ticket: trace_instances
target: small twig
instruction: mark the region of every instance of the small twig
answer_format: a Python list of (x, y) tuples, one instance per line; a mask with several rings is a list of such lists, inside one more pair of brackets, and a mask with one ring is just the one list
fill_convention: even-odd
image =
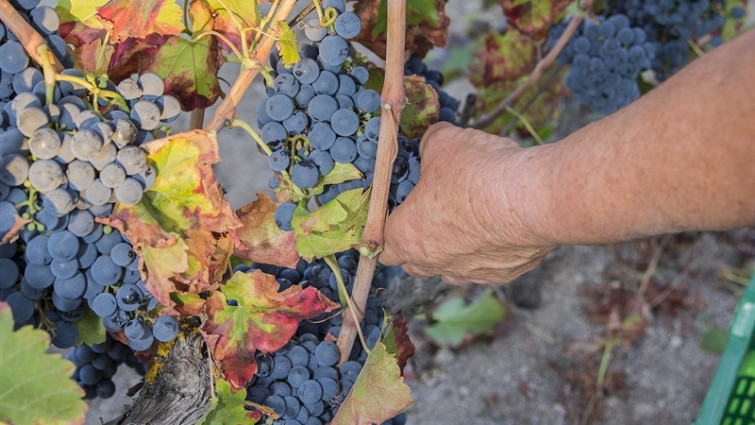
[(537, 145), (542, 145), (545, 143), (542, 139), (537, 133), (527, 118), (522, 114), (517, 111), (512, 107), (506, 104), (506, 111), (513, 115), (517, 119), (522, 123), (533, 138), (534, 138)]
[[(223, 126), (225, 121), (232, 118), (238, 105), (243, 97), (252, 81), (259, 71), (259, 68), (245, 68), (241, 70), (238, 77), (222, 102), (218, 107), (206, 127), (207, 130), (214, 131), (219, 131)], [(276, 41), (274, 37), (264, 37), (256, 48), (253, 59), (262, 64), (266, 63), (269, 54)], [(283, 0), (275, 11), (272, 18), (272, 22), (284, 21), (291, 12), (297, 0)], [(279, 31), (275, 27), (272, 31)]]
[(668, 298), (675, 289), (682, 283), (684, 278), (686, 278), (691, 270), (696, 267), (699, 261), (698, 260), (694, 260), (684, 268), (660, 294), (656, 296), (653, 300), (649, 302), (648, 306), (651, 310), (655, 308)]
[(602, 395), (602, 390), (608, 370), (610, 363), (611, 356), (614, 348), (619, 342), (619, 336), (614, 336), (613, 338), (607, 341), (604, 345), (604, 350), (601, 359), (600, 363), (597, 377), (596, 382), (596, 388), (597, 394)]
[(661, 240), (654, 250), (653, 255), (642, 277), (637, 294), (637, 298), (642, 298), (657, 267), (661, 257), (663, 250), (670, 240), (670, 235), (665, 235)]
[[(540, 96), (540, 95), (544, 93), (559, 76), (560, 72), (564, 65), (559, 65), (549, 72), (549, 75), (543, 84), (541, 84), (531, 98), (524, 104), (519, 112), (524, 115)], [(518, 118), (514, 118), (509, 122), (504, 130), (500, 134), (501, 136), (505, 136), (511, 133), (518, 123)]]
[(253, 128), (249, 124), (242, 120), (238, 119), (233, 119), (229, 124), (229, 128), (241, 128), (246, 132), (254, 139), (257, 144), (268, 156), (272, 155), (272, 151), (270, 148)]
[(300, 12), (293, 18), (288, 21), (288, 23), (289, 27), (293, 27), (294, 25), (300, 21), (315, 9), (315, 4), (311, 3)]
[[(0, 0), (0, 19), (5, 25), (18, 39), (32, 59), (41, 66), (43, 63), (43, 59), (38, 49), (42, 45), (46, 45), (44, 38), (31, 26), (7, 0)], [(64, 68), (60, 62), (48, 48), (47, 56), (52, 68), (57, 72), (61, 72)]]
[(583, 0), (580, 5), (581, 13), (577, 14), (570, 22), (564, 32), (549, 53), (538, 62), (526, 81), (506, 97), (499, 106), (488, 114), (483, 116), (475, 122), (470, 124), (471, 128), (483, 129), (491, 124), (502, 114), (507, 111), (506, 107), (513, 104), (540, 79), (544, 72), (553, 64), (560, 53), (567, 44), (571, 37), (583, 21), (585, 16), (592, 7), (593, 0)]
[[(406, 0), (388, 0), (387, 8), (388, 15), (386, 61), (384, 85), (381, 98), (382, 102), (381, 123), (373, 184), (367, 220), (361, 239), (363, 245), (377, 248), (384, 244), (384, 230), (393, 164), (398, 150), (397, 141), (400, 118), (405, 103), (404, 82), (404, 70)], [(376, 265), (377, 259), (361, 255), (352, 292), (352, 298), (355, 310), (362, 319)], [(341, 363), (347, 361), (352, 348), (359, 321), (345, 314), (337, 343), (341, 354)]]
[(189, 121), (189, 130), (200, 129), (203, 127), (205, 115), (205, 108), (199, 108), (191, 111)]

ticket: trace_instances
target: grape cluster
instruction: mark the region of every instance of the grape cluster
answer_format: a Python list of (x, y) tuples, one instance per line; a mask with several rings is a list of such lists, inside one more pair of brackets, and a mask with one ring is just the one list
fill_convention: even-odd
[[(270, 407), (281, 417), (280, 422), (286, 424), (319, 425), (329, 423), (352, 387), (367, 357), (367, 353), (357, 341), (352, 350), (349, 361), (337, 368), (340, 353), (333, 339), (339, 337), (342, 315), (325, 314), (310, 321), (301, 322), (295, 338), (280, 350), (272, 354), (261, 354), (257, 356), (258, 372), (247, 390), (247, 400)], [(253, 267), (240, 266), (236, 269), (247, 272), (257, 268), (268, 274), (275, 275), (282, 291), (294, 284), (304, 287), (313, 286), (334, 302), (338, 302), (338, 290), (334, 273), (321, 259), (310, 263), (301, 261), (295, 270), (256, 263)], [(365, 310), (365, 316), (361, 324), (368, 347), (372, 348), (381, 337), (381, 328), (385, 314), (374, 291), (387, 287), (392, 278), (403, 272), (398, 268), (384, 268), (377, 273)], [(351, 250), (336, 255), (338, 265), (347, 290), (350, 294), (357, 266), (358, 252)], [(401, 415), (385, 423), (392, 425), (405, 424), (405, 416)]]
[(443, 81), (443, 74), (438, 71), (429, 69), (422, 61), (420, 57), (414, 56), (409, 59), (405, 65), (404, 74), (408, 76), (413, 75), (417, 75), (425, 78), (426, 83), (430, 84), (435, 90), (439, 97), (440, 108), (439, 121), (442, 121), (457, 124), (456, 116), (459, 106), (459, 101), (451, 96), (441, 88)]
[[(130, 206), (140, 201), (143, 193), (154, 184), (156, 173), (138, 144), (153, 138), (149, 131), (157, 129), (157, 123), (174, 119), (180, 110), (175, 99), (162, 93), (162, 81), (155, 74), (145, 74), (137, 78), (124, 80), (133, 82), (134, 90), (127, 92), (128, 83), (121, 82), (115, 89), (124, 93), (131, 106), (130, 115), (119, 109), (113, 109), (101, 117), (85, 102), (83, 89), (69, 83), (55, 85), (55, 103), (46, 104), (34, 92), (20, 91), (3, 109), (10, 125), (4, 128), (3, 136), (13, 139), (0, 160), (0, 190), (9, 196), (0, 199), (1, 221), (9, 223), (0, 227), (4, 234), (17, 215), (31, 221), (20, 233), (26, 245), (23, 260), (23, 276), (19, 284), (9, 279), (2, 286), (17, 287), (16, 295), (10, 294), (7, 300), (14, 308), (18, 324), (34, 322), (34, 303), (51, 303), (53, 315), (44, 318), (54, 325), (53, 343), (61, 348), (73, 346), (78, 338), (77, 328), (73, 325), (89, 307), (101, 318), (107, 329), (114, 332), (125, 329), (131, 348), (138, 351), (149, 348), (154, 340), (172, 339), (178, 329), (174, 318), (159, 319), (152, 329), (135, 316), (136, 309), (153, 310), (157, 304), (140, 279), (137, 256), (128, 240), (117, 231), (96, 222), (95, 218), (109, 215), (116, 201)], [(168, 107), (155, 110), (158, 104)]]
[[(110, 215), (116, 202), (127, 205), (138, 203), (155, 181), (156, 172), (139, 145), (154, 138), (152, 133), (179, 116), (180, 106), (175, 98), (165, 94), (161, 77), (149, 73), (126, 79), (117, 86), (106, 79), (91, 81), (79, 71), (69, 68), (62, 71), (64, 78), (53, 85), (50, 100), (42, 73), (28, 58), (12, 33), (0, 25), (0, 59), (2, 74), (0, 109), (0, 238), (11, 231), (19, 232), (18, 242), (0, 244), (0, 299), (9, 304), (17, 327), (29, 324), (43, 328), (51, 332), (53, 344), (61, 348), (73, 347), (79, 339), (77, 323), (90, 310), (100, 317), (105, 328), (112, 332), (123, 331), (130, 348), (136, 351), (147, 350), (155, 340), (168, 342), (178, 333), (178, 323), (173, 317), (163, 316), (151, 319), (158, 304), (140, 278), (138, 258), (129, 240), (116, 230), (99, 223), (96, 219)], [(54, 46), (58, 21), (55, 11), (28, 0), (16, 2), (25, 9), (18, 9), (48, 40), (64, 66), (73, 63), (63, 43), (62, 51)], [(84, 86), (85, 80), (118, 94), (126, 101), (119, 106), (112, 100), (90, 95)], [(88, 386), (97, 385), (94, 393), (104, 396), (111, 394), (110, 384), (96, 385), (91, 374), (80, 380)]]
[[(0, 22), (0, 102), (6, 102), (12, 98), (14, 94), (23, 90), (27, 90), (44, 96), (45, 88), (41, 72), (33, 67), (30, 59), (17, 37)], [(39, 6), (39, 0), (11, 0), (11, 4), (18, 10), (20, 15), (24, 18), (42, 35), (53, 54), (67, 67), (73, 66), (73, 58), (67, 51), (67, 44), (58, 34), (59, 18), (54, 9), (48, 6)]]
[[(294, 185), (301, 189), (312, 189), (338, 164), (352, 164), (363, 174), (363, 178), (325, 186), (316, 198), (319, 205), (326, 204), (343, 192), (354, 189), (366, 189), (372, 185), (380, 127), (380, 94), (363, 86), (369, 80), (369, 70), (351, 58), (348, 39), (356, 36), (361, 26), (360, 18), (352, 12), (344, 12), (343, 2), (333, 1), (323, 3), (340, 13), (334, 23), (335, 33), (331, 34), (315, 17), (305, 28), (305, 34), (315, 43), (302, 46), (300, 60), (288, 69), (274, 53), (271, 58), (273, 84), (267, 90), (268, 97), (257, 105), (257, 122), (261, 130), (261, 137), (272, 151), (268, 161), (274, 173), (288, 173)], [(394, 208), (404, 200), (416, 183), (419, 176), (419, 140), (411, 140), (399, 135), (399, 156), (394, 164), (388, 208)], [(291, 220), (297, 204), (286, 201), (276, 211), (276, 221), (283, 230), (291, 230)], [(273, 190), (280, 186), (280, 178), (273, 177), (269, 185)]]
[[(719, 30), (724, 25), (724, 18), (721, 12), (724, 5), (717, 1), (703, 0), (618, 0), (612, 3), (611, 12), (625, 14), (633, 26), (641, 27), (646, 32), (648, 41), (652, 43), (656, 53), (652, 63), (652, 67), (658, 80), (665, 80), (687, 64), (690, 51), (688, 39), (696, 39)], [(713, 40), (716, 45), (721, 42), (720, 37), (714, 35)]]
[[(611, 113), (625, 106), (640, 96), (637, 78), (641, 71), (649, 68), (654, 56), (654, 49), (647, 40), (645, 30), (638, 27), (632, 27), (626, 15), (617, 14), (605, 19), (600, 17), (597, 23), (584, 21), (559, 56), (558, 62), (570, 65), (569, 73), (566, 78), (566, 84), (571, 89), (579, 103), (590, 106), (593, 110), (603, 113)], [(564, 31), (564, 25), (551, 30), (551, 44), (555, 43)]]
[(72, 377), (85, 391), (85, 398), (108, 398), (114, 395), (116, 388), (111, 378), (115, 375), (118, 367), (124, 363), (143, 375), (146, 371), (145, 364), (139, 362), (131, 349), (108, 335), (103, 343), (89, 345), (83, 344), (70, 351), (67, 358), (75, 364), (76, 368)]

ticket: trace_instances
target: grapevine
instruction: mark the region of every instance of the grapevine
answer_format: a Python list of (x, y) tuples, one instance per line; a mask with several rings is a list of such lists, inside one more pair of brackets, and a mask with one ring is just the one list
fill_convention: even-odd
[[(292, 0), (235, 2), (221, 0), (147, 1), (136, 11), (128, 0), (60, 2), (55, 9), (33, 0), (0, 0), (0, 314), (9, 305), (16, 330), (29, 326), (46, 331), (53, 346), (66, 351), (81, 398), (110, 398), (117, 390), (111, 378), (123, 363), (143, 374), (145, 382), (134, 405), (111, 423), (284, 423), (294, 425), (362, 423), (404, 424), (411, 399), (402, 370), (414, 352), (403, 317), (391, 313), (378, 295), (402, 277), (401, 269), (378, 265), (386, 215), (405, 201), (421, 178), (421, 134), (439, 120), (461, 125), (471, 113), (471, 126), (496, 132), (516, 130), (540, 144), (545, 137), (535, 131), (548, 123), (557, 102), (571, 91), (577, 101), (601, 115), (620, 109), (684, 66), (694, 54), (714, 47), (740, 30), (745, 10), (717, 1), (578, 1), (567, 11), (568, 2), (554, 2), (537, 20), (527, 20), (532, 3), (501, 1), (510, 29), (487, 34), (472, 65), (478, 100), (463, 105), (444, 90), (444, 76), (422, 60), (432, 46), (444, 46), (448, 21), (441, 0), (403, 1)], [(271, 174), (268, 185), (275, 198), (265, 195), (237, 210), (232, 209), (212, 171), (220, 161), (217, 136), (228, 128), (241, 128), (267, 160)], [(252, 111), (237, 110), (242, 97), (256, 80), (264, 86), (265, 96)], [(240, 72), (224, 94), (217, 74), (223, 62), (238, 62)], [(357, 48), (357, 42), (386, 59), (384, 68), (374, 65)], [(182, 112), (190, 112), (189, 129), (175, 125)], [(205, 125), (205, 109), (216, 104), (214, 112)], [(193, 372), (178, 377), (182, 363)], [(162, 396), (169, 408), (154, 408)], [(180, 386), (191, 379), (191, 392)], [(737, 22), (727, 28), (726, 15)]]

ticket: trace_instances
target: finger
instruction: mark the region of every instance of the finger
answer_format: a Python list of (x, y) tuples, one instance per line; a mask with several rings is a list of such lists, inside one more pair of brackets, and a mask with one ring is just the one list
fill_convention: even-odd
[(402, 208), (399, 206), (391, 213), (386, 222), (384, 230), (384, 241), (383, 248), (378, 258), (379, 262), (385, 265), (398, 265), (406, 262), (402, 255), (399, 253), (400, 248), (399, 247), (402, 233), (400, 227), (403, 223), (400, 216)]
[(420, 156), (425, 156), (425, 149), (430, 143), (431, 138), (437, 137), (437, 133), (443, 132), (444, 130), (453, 129), (461, 130), (461, 129), (448, 122), (439, 122), (429, 127), (425, 132), (420, 142)]

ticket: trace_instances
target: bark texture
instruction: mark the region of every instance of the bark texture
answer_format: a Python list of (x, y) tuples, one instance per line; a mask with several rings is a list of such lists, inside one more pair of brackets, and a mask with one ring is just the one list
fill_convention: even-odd
[(132, 404), (119, 418), (109, 421), (104, 425), (194, 425), (203, 417), (210, 405), (211, 395), (211, 372), (207, 358), (203, 354), (201, 335), (197, 334), (183, 340), (179, 340), (174, 344), (168, 357), (153, 383), (145, 383)]

